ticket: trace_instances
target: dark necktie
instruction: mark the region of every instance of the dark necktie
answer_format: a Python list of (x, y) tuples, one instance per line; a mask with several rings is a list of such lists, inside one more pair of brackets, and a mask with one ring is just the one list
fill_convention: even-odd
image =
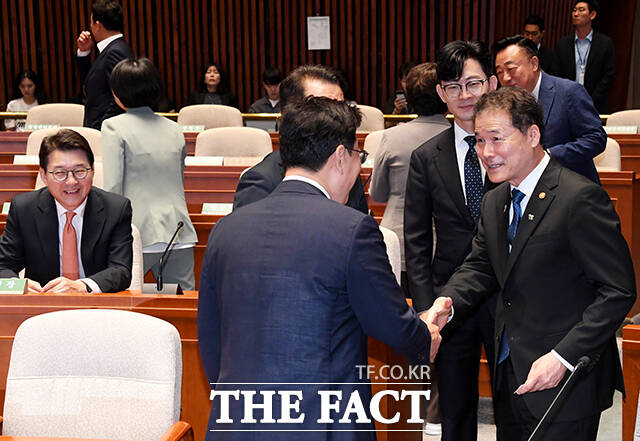
[(483, 186), (480, 166), (479, 163), (475, 148), (476, 141), (474, 136), (467, 136), (463, 139), (469, 146), (464, 162), (464, 176), (467, 205), (472, 216), (475, 221), (478, 220), (483, 193)]

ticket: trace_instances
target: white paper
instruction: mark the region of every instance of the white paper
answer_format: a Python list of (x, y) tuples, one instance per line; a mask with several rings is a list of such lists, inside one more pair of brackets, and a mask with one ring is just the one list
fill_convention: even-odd
[(308, 50), (327, 50), (331, 49), (330, 28), (330, 16), (315, 16), (313, 17), (307, 17)]

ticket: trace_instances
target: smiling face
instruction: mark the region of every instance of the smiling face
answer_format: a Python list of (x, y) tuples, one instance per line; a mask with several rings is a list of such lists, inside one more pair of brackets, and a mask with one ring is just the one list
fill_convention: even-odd
[(207, 69), (205, 73), (204, 81), (206, 86), (209, 91), (215, 91), (221, 81), (221, 75), (219, 71), (216, 66), (211, 65)]
[(529, 174), (541, 160), (544, 154), (540, 142), (540, 132), (536, 125), (530, 126), (525, 134), (512, 125), (511, 115), (505, 110), (488, 109), (478, 114), (475, 119), (476, 149), (478, 156), (482, 161), (490, 180), (495, 183), (507, 181), (512, 185), (517, 187)]
[(531, 93), (534, 89), (536, 85), (540, 71), (539, 70), (539, 63), (537, 57), (529, 57), (525, 50), (517, 45), (513, 44), (500, 51), (496, 56), (495, 64), (496, 74), (502, 86), (519, 86)]
[(67, 179), (61, 182), (56, 181), (50, 172), (58, 170), (66, 170), (71, 171), (80, 168), (86, 168), (90, 167), (86, 153), (81, 150), (71, 150), (67, 151), (55, 150), (48, 154), (47, 170), (40, 168), (40, 175), (53, 197), (67, 210), (73, 210), (79, 206), (86, 198), (91, 188), (94, 173), (93, 169), (89, 170), (87, 177), (81, 180), (77, 180), (71, 172), (67, 173)]

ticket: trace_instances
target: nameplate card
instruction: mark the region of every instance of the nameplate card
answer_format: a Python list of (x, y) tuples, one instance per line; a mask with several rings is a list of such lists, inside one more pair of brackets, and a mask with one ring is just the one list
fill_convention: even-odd
[(27, 289), (27, 279), (11, 278), (0, 278), (0, 294), (4, 294), (13, 295), (22, 294), (26, 293)]
[(607, 134), (637, 134), (638, 132), (638, 126), (604, 126), (604, 129)]
[(185, 165), (197, 165), (218, 166), (223, 166), (223, 156), (187, 156), (185, 159)]
[(37, 155), (14, 155), (14, 159), (13, 164), (26, 165), (39, 165), (39, 156)]
[(58, 124), (28, 124), (24, 127), (26, 131), (32, 131), (44, 129), (58, 128), (61, 126)]
[(205, 126), (203, 125), (181, 125), (183, 132), (201, 132), (205, 130)]
[(10, 207), (11, 202), (4, 202), (2, 208), (2, 210), (1, 214), (6, 215), (8, 214)]
[(203, 203), (202, 208), (201, 214), (216, 215), (226, 215), (232, 212), (233, 207), (233, 203)]

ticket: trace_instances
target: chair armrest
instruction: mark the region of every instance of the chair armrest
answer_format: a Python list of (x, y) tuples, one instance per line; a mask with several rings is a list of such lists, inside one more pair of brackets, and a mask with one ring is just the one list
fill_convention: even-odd
[(183, 421), (178, 421), (171, 426), (161, 437), (158, 441), (193, 441), (193, 432), (192, 428), (190, 424)]

